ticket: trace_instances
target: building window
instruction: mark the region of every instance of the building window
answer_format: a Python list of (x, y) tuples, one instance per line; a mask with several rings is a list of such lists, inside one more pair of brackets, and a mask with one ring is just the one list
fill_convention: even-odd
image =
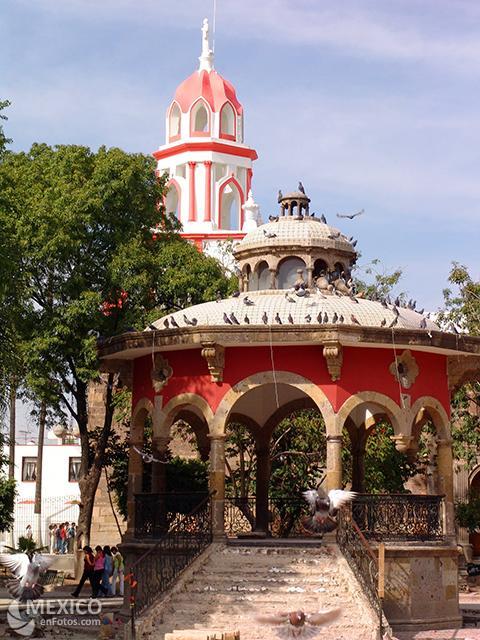
[(36, 482), (37, 457), (22, 457), (22, 482)]
[(78, 482), (79, 480), (80, 466), (81, 462), (81, 458), (77, 457), (69, 457), (69, 482)]

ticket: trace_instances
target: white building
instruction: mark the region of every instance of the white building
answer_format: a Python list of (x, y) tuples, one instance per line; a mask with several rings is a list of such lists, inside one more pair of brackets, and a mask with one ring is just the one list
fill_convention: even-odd
[[(78, 483), (81, 449), (77, 439), (73, 438), (59, 438), (50, 430), (46, 436), (43, 454), (42, 491), (41, 544), (45, 545), (49, 544), (48, 525), (66, 522), (78, 522), (78, 504), (80, 496)], [(13, 541), (11, 533), (1, 534), (6, 544), (17, 544), (19, 536), (25, 535), (27, 524), (32, 526), (36, 542), (40, 543), (40, 537), (34, 515), (35, 488), (37, 473), (37, 460), (38, 448), (36, 443), (15, 444), (15, 475), (17, 494), (14, 516)]]

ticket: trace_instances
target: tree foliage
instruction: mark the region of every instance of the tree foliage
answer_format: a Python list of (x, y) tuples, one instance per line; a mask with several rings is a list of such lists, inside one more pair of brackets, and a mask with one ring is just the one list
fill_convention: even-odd
[(14, 480), (7, 477), (6, 470), (8, 463), (8, 459), (4, 453), (4, 448), (7, 443), (0, 432), (0, 532), (4, 532), (10, 530), (13, 524), (14, 505), (16, 493), (16, 484)]
[[(5, 155), (0, 167), (0, 182), (7, 205), (3, 209), (12, 243), (18, 249), (24, 290), (21, 321), (17, 326), (25, 345), (26, 385), (53, 408), (70, 413), (79, 425), (82, 454), (79, 485), (81, 494), (80, 529), (88, 537), (94, 495), (104, 461), (106, 448), (111, 431), (118, 377), (110, 373), (107, 380), (105, 417), (100, 429), (93, 456), (88, 421), (87, 389), (90, 382), (99, 379), (96, 344), (131, 328), (142, 330), (151, 319), (180, 306), (190, 297), (194, 303), (213, 298), (217, 290), (225, 294), (230, 284), (215, 261), (204, 256), (177, 235), (178, 221), (160, 210), (165, 180), (156, 179), (154, 159), (140, 154), (127, 154), (119, 149), (102, 147), (95, 153), (86, 147), (34, 144), (29, 152)], [(160, 222), (162, 230), (153, 239), (151, 230)]]

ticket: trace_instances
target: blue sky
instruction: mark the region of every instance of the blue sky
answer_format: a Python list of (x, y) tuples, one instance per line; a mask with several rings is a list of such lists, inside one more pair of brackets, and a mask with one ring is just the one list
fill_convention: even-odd
[[(474, 277), (479, 278), (477, 253), (480, 227), (480, 191), (479, 168), (480, 142), (480, 4), (475, 0), (342, 0), (338, 2), (318, 0), (217, 0), (215, 67), (232, 82), (245, 109), (246, 142), (258, 150), (253, 187), (264, 218), (275, 211), (277, 189), (289, 190), (302, 179), (314, 207), (336, 225), (335, 213), (366, 209), (366, 215), (340, 225), (342, 230), (357, 237), (363, 264), (378, 257), (388, 270), (400, 267), (404, 273), (400, 288), (428, 309), (440, 307), (451, 261), (456, 260), (469, 266)], [(177, 85), (198, 66), (201, 18), (212, 15), (213, 1), (105, 0), (2, 0), (0, 20), (1, 97), (12, 101), (6, 130), (15, 150), (28, 149), (32, 142), (84, 144), (95, 148), (102, 144), (150, 154), (164, 141), (164, 114)]]

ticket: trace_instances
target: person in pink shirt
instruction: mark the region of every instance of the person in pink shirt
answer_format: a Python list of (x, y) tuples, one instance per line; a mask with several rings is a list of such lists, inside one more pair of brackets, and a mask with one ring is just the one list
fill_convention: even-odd
[(107, 595), (107, 591), (101, 584), (102, 579), (104, 571), (105, 562), (105, 558), (101, 546), (97, 545), (95, 548), (95, 560), (93, 577), (92, 592), (94, 598), (98, 597), (99, 591), (103, 591), (103, 595)]

